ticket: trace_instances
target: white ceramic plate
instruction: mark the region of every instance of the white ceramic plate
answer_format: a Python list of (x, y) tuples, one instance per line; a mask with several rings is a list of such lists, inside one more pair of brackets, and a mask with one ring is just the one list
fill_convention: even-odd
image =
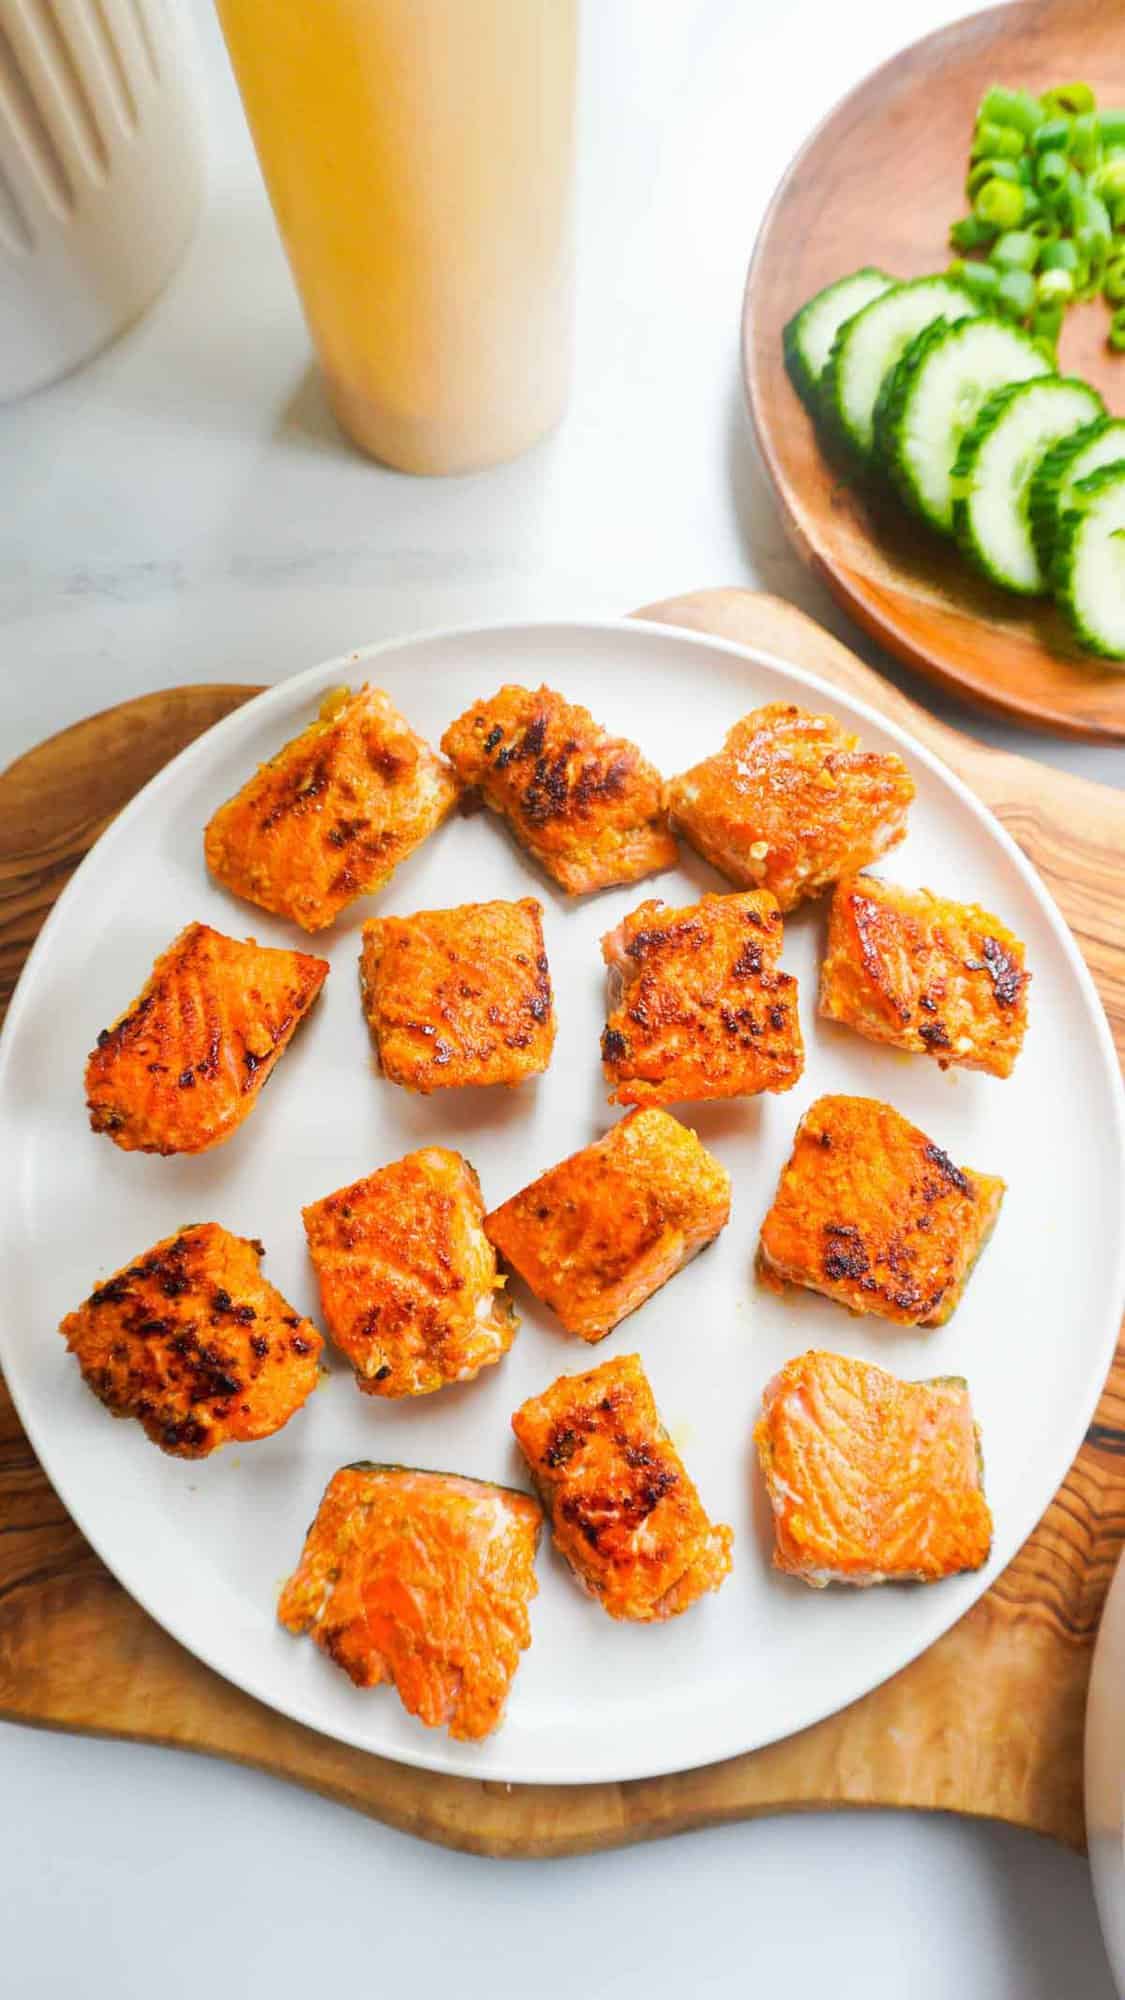
[[(182, 1644), (260, 1699), (331, 1736), (407, 1762), (492, 1780), (622, 1780), (726, 1757), (806, 1726), (895, 1672), (965, 1612), (1031, 1529), (1072, 1460), (1109, 1364), (1121, 1302), (1122, 1120), (1120, 1079), (1100, 1004), (1063, 922), (1011, 841), (956, 780), (876, 714), (799, 671), (715, 640), (638, 623), (513, 626), (425, 636), (324, 665), (263, 695), (196, 742), (139, 796), (92, 852), (45, 927), (14, 999), (0, 1056), (2, 1360), (24, 1426), (66, 1506), (121, 1582)], [(611, 1123), (598, 1057), (604, 989), (598, 938), (645, 894), (688, 900), (720, 879), (687, 852), (677, 873), (571, 905), (541, 882), (491, 815), (453, 819), (402, 867), (377, 906), (398, 913), (492, 896), (541, 895), (560, 1026), (551, 1071), (524, 1089), (409, 1095), (377, 1077), (356, 990), (360, 906), (312, 944), (333, 962), (323, 997), (246, 1127), (211, 1154), (164, 1160), (124, 1154), (86, 1129), (82, 1074), (95, 1035), (138, 991), (158, 950), (191, 918), (270, 943), (296, 943), (288, 929), (209, 883), (200, 850), (203, 822), (256, 764), (307, 722), (325, 688), (375, 678), (433, 742), (454, 715), (507, 680), (556, 685), (673, 772), (716, 747), (735, 718), (763, 700), (793, 699), (852, 720), (868, 742), (904, 752), (919, 784), (908, 837), (885, 872), (991, 906), (1025, 938), (1034, 979), (1028, 1043), (1011, 1081), (940, 1070), (817, 1021), (813, 1008), (824, 912), (814, 907), (787, 922), (784, 961), (799, 979), (807, 1072), (791, 1094), (683, 1112), (733, 1174), (733, 1218), (717, 1245), (593, 1350), (571, 1338), (515, 1283), (523, 1327), (509, 1356), (474, 1383), (400, 1405), (361, 1397), (342, 1365), (279, 1436), (193, 1465), (160, 1455), (135, 1425), (113, 1421), (86, 1390), (54, 1327), (98, 1280), (186, 1221), (213, 1219), (266, 1242), (266, 1274), (302, 1309), (317, 1315), (299, 1208), (421, 1143), (446, 1142), (470, 1155), (492, 1206)], [(641, 1352), (663, 1414), (713, 1515), (735, 1526), (735, 1571), (723, 1589), (663, 1628), (616, 1625), (582, 1594), (545, 1541), (532, 1632), (501, 1733), (482, 1747), (456, 1744), (408, 1719), (391, 1690), (358, 1692), (313, 1645), (278, 1628), (273, 1606), (328, 1477), (343, 1462), (367, 1456), (525, 1483), (508, 1422), (515, 1405), (559, 1375), (633, 1349)], [(768, 1513), (753, 1463), (751, 1430), (762, 1385), (787, 1358), (815, 1344), (859, 1354), (907, 1376), (967, 1375), (982, 1429), (997, 1542), (986, 1571), (931, 1588), (815, 1592), (770, 1570)], [(918, 1334), (854, 1319), (812, 1294), (769, 1295), (751, 1277), (756, 1235), (801, 1111), (820, 1092), (845, 1090), (887, 1097), (961, 1162), (1006, 1176), (1010, 1190), (994, 1237), (949, 1326)]]

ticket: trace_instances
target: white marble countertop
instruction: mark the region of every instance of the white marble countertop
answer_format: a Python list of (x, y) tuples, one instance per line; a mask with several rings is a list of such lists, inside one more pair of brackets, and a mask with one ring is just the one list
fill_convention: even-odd
[[(611, 613), (700, 584), (746, 581), (791, 597), (880, 664), (789, 552), (744, 421), (736, 359), (740, 290), (756, 223), (787, 156), (843, 89), (898, 45), (961, 11), (946, 0), (747, 4), (747, 0), (604, 0), (586, 11), (578, 364), (572, 409), (559, 435), (518, 463), (471, 479), (423, 483), (379, 470), (344, 449), (327, 414), (210, 11), (197, 0), (212, 149), (209, 210), (185, 266), (150, 316), (87, 369), (0, 416), (6, 500), (0, 555), (0, 745), (6, 758), (85, 713), (146, 689), (197, 680), (269, 681), (366, 640), (422, 627), (497, 616)], [(795, 2000), (827, 1992), (935, 2000), (1113, 2000), (1084, 1863), (1027, 1835), (938, 1816), (848, 1815), (778, 1819), (571, 1863), (489, 1863), (428, 1848), (266, 1778), (166, 1752), (47, 1735), (0, 1726), (0, 1877), (4, 1884), (4, 1989), (16, 2000), (150, 1996), (298, 1996), (319, 1979), (360, 1993), (567, 1994), (735, 1995), (782, 1981)], [(1035, 737), (941, 706), (977, 734), (1111, 783), (1123, 782), (1122, 752)]]

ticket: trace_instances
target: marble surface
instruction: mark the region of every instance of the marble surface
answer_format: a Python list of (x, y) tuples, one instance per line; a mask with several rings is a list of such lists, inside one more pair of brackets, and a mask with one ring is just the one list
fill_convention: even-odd
[[(789, 552), (744, 421), (737, 369), (738, 308), (753, 229), (787, 156), (842, 90), (901, 43), (958, 12), (942, 0), (865, 0), (850, 10), (811, 0), (771, 8), (738, 0), (605, 0), (588, 9), (584, 52), (578, 357), (572, 410), (559, 433), (517, 464), (469, 479), (424, 483), (377, 469), (345, 448), (328, 416), (210, 11), (195, 0), (210, 134), (211, 178), (207, 215), (184, 267), (150, 316), (69, 381), (0, 413), (6, 504), (0, 536), (0, 745), (6, 758), (98, 706), (177, 681), (269, 681), (361, 642), (412, 629), (505, 616), (610, 613), (699, 584), (745, 581), (790, 596), (881, 665)], [(798, 1817), (718, 1830), (611, 1856), (548, 1864), (496, 1864), (432, 1850), (265, 1778), (156, 1750), (67, 1739), (0, 1725), (0, 1836), (5, 1984), (15, 2000), (141, 1995), (298, 1996), (319, 1978), (361, 1993), (573, 1994), (731, 1995), (783, 1979), (787, 1993), (1008, 2000), (1112, 2000), (1084, 1862), (1025, 1834), (936, 1816)], [(982, 736), (1111, 783), (1122, 783), (1123, 753), (1027, 735), (941, 705)]]

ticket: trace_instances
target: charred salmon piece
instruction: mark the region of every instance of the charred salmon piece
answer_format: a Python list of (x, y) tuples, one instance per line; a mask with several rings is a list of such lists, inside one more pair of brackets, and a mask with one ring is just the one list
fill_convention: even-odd
[(479, 792), (488, 807), (505, 818), (516, 839), (568, 894), (581, 895), (676, 866), (677, 848), (663, 806), (661, 776), (631, 741), (606, 734), (585, 708), (571, 704), (545, 686), (535, 691), (507, 684), (490, 700), (477, 703), (446, 730), (441, 745), (463, 783)]
[(996, 918), (976, 905), (964, 904), (860, 874), (838, 882), (832, 901), (826, 954), (822, 964), (819, 1013), (877, 1041), (934, 1057), (942, 1068), (957, 1065), (1003, 1077), (1010, 1075), (1026, 1032), (1028, 984), (1023, 943)]
[(638, 1355), (613, 1358), (588, 1373), (562, 1378), (516, 1411), (511, 1423), (551, 1522), (555, 1544), (584, 1588), (616, 1619), (644, 1622), (660, 1621), (684, 1611), (706, 1591), (717, 1590), (731, 1569), (732, 1529), (711, 1522), (661, 1420)]
[(356, 695), (346, 688), (326, 697), (317, 720), (266, 763), (211, 818), (204, 835), (205, 858), (212, 875), (235, 894), (312, 932), (330, 925), (346, 905), (385, 886), (401, 862), (450, 814), (461, 789), (449, 767), (406, 722), (385, 692), (366, 684)]
[(603, 1067), (614, 1103), (657, 1104), (787, 1091), (803, 1070), (803, 1048), (797, 1009), (797, 982), (779, 968), (783, 926), (775, 899), (766, 891), (706, 897), (696, 905), (669, 910), (657, 901), (645, 902), (601, 940), (609, 973), (610, 1010), (602, 1041)]
[(100, 1285), (59, 1326), (87, 1384), (115, 1417), (136, 1417), (151, 1440), (168, 1454), (191, 1459), (204, 1458), (226, 1443), (256, 1441), (281, 1429), (315, 1389), (323, 1341), (318, 1331), (261, 1275), (262, 1244), (232, 1234), (217, 1223), (204, 1223), (163, 1240)]
[(120, 1148), (168, 1155), (203, 1151), (228, 1139), (253, 1109), (264, 1085), (330, 972), (328, 961), (302, 953), (231, 939), (200, 923), (190, 924), (157, 960), (142, 993), (113, 1025), (100, 1033), (86, 1066), (87, 1103), (92, 1128), (109, 1136)]
[(824, 1096), (802, 1118), (772, 1205), (762, 1226), (758, 1257), (759, 1276), (776, 1290), (793, 1283), (822, 1293), (858, 1314), (874, 1314), (903, 1325), (938, 1326), (950, 1318), (995, 1223), (1005, 1189), (1001, 1179), (957, 1166), (939, 1146), (888, 1104), (864, 1097)]
[(447, 1727), (451, 1737), (475, 1741), (497, 1729), (522, 1652), (530, 1645), (529, 1603), (538, 1590), (533, 1564), (543, 1519), (537, 1501), (524, 1493), (458, 1475), (361, 1462), (338, 1470), (327, 1486), (296, 1571), (281, 1591), (278, 1620), (294, 1634), (308, 1634), (360, 1688), (392, 1681), (405, 1708), (428, 1727)]
[(773, 703), (751, 712), (732, 727), (722, 750), (671, 781), (665, 790), (670, 822), (710, 863), (738, 884), (770, 890), (783, 913), (816, 896), (843, 875), (852, 873), (903, 839), (915, 786), (903, 761), (895, 754), (861, 750), (858, 738), (832, 717), (812, 714), (791, 704)]
[(323, 1320), (330, 1337), (352, 1365), (361, 1391), (390, 1398), (421, 1395), (476, 1376), (481, 1368), (497, 1363), (511, 1346), (518, 1324), (498, 1271), (495, 1251), (483, 1229), (484, 1207), (476, 1172), (457, 1152), (437, 1147), (422, 1149), (303, 1209), (309, 1251), (318, 1276)]
[(835, 1582), (863, 1585), (905, 1580), (929, 1582), (982, 1567), (991, 1551), (992, 1519), (984, 1494), (979, 1436), (965, 1382), (955, 1376), (905, 1382), (879, 1367), (832, 1353), (812, 1351), (788, 1363), (767, 1386), (755, 1437), (774, 1517), (776, 1541), (773, 1565), (817, 1588)]
[(485, 1217), (485, 1228), (493, 1244), (539, 1298), (553, 1310), (567, 1330), (592, 1343), (599, 1340), (671, 1278), (724, 1228), (730, 1213), (730, 1176), (690, 1130), (660, 1109), (648, 1108), (630, 1112), (599, 1141), (567, 1158)]
[(548, 1068), (555, 1038), (552, 990), (543, 936), (541, 904), (533, 898), (516, 902), (496, 901), (367, 921), (363, 928), (360, 975), (363, 1004), (384, 1075), (393, 1083), (423, 1093), (471, 1085), (516, 1085)]

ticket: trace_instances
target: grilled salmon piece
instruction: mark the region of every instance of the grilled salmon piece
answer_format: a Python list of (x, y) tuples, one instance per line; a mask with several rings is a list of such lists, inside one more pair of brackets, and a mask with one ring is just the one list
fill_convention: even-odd
[(718, 1589), (731, 1569), (732, 1529), (711, 1522), (661, 1420), (638, 1355), (612, 1358), (586, 1374), (559, 1378), (544, 1394), (526, 1401), (511, 1419), (513, 1428), (551, 1522), (554, 1542), (585, 1589), (616, 1619), (644, 1622), (661, 1621), (684, 1611), (706, 1591)]
[(599, 1141), (573, 1154), (486, 1216), (485, 1228), (494, 1245), (540, 1299), (555, 1312), (567, 1330), (592, 1343), (599, 1340), (671, 1278), (726, 1225), (730, 1210), (730, 1176), (690, 1130), (660, 1109), (648, 1108), (630, 1112)]
[(1028, 974), (1024, 969), (1024, 944), (997, 919), (976, 905), (963, 904), (860, 874), (838, 882), (832, 901), (826, 954), (822, 964), (819, 1012), (876, 1041), (934, 1057), (942, 1068), (957, 1065), (1003, 1077), (1010, 1075), (1026, 1032)]
[(483, 1225), (484, 1207), (476, 1174), (459, 1153), (434, 1146), (413, 1153), (302, 1210), (309, 1248), (318, 1275), (323, 1320), (329, 1334), (350, 1362), (363, 1392), (393, 1398), (426, 1394), (450, 1383), (471, 1379), (481, 1368), (498, 1362), (512, 1343), (518, 1324)]
[(296, 1571), (281, 1590), (278, 1618), (293, 1633), (310, 1635), (360, 1688), (392, 1681), (405, 1708), (428, 1727), (447, 1727), (451, 1738), (480, 1740), (498, 1727), (521, 1654), (530, 1644), (529, 1602), (537, 1593), (534, 1560), (542, 1523), (540, 1506), (527, 1494), (458, 1475), (361, 1462), (341, 1468), (327, 1486)]
[(234, 1235), (216, 1223), (195, 1224), (163, 1240), (99, 1286), (59, 1327), (89, 1386), (115, 1417), (136, 1417), (152, 1441), (170, 1455), (202, 1459), (226, 1443), (254, 1441), (279, 1431), (315, 1389), (323, 1341), (318, 1331), (261, 1275), (262, 1244)]
[(123, 1149), (165, 1154), (203, 1151), (228, 1139), (253, 1109), (264, 1085), (328, 976), (329, 962), (306, 954), (231, 939), (198, 922), (189, 925), (157, 960), (142, 993), (109, 1029), (101, 1031), (86, 1066), (86, 1091), (91, 1126)]
[(392, 1082), (425, 1094), (443, 1088), (497, 1084), (513, 1086), (548, 1068), (555, 1037), (552, 992), (539, 901), (529, 898), (516, 902), (496, 901), (371, 920), (364, 924), (360, 971), (363, 1004), (384, 1075)]
[(517, 840), (568, 894), (580, 895), (674, 867), (678, 852), (663, 809), (661, 776), (630, 741), (608, 735), (584, 708), (570, 704), (544, 685), (535, 691), (507, 684), (490, 700), (477, 703), (446, 730), (441, 745), (464, 784), (477, 790), (492, 810), (504, 817)]
[(860, 750), (858, 738), (832, 717), (812, 714), (791, 704), (773, 703), (751, 712), (731, 727), (722, 750), (671, 781), (665, 790), (670, 822), (709, 862), (738, 884), (770, 890), (783, 913), (818, 894), (844, 874), (850, 874), (905, 838), (907, 811), (916, 791), (908, 770), (897, 754)]
[(982, 1567), (991, 1551), (992, 1519), (984, 1496), (979, 1435), (965, 1382), (956, 1376), (909, 1383), (869, 1363), (814, 1350), (788, 1363), (766, 1388), (755, 1438), (774, 1515), (776, 1542), (773, 1565), (817, 1588), (833, 1581), (861, 1585), (906, 1580), (929, 1582)]
[(609, 970), (610, 1010), (602, 1041), (603, 1066), (614, 1103), (656, 1104), (786, 1091), (799, 1079), (804, 1063), (795, 978), (779, 970), (783, 923), (772, 895), (761, 891), (726, 896), (706, 895), (699, 904), (667, 911), (658, 901), (646, 901), (601, 941)]
[(903, 1325), (938, 1326), (950, 1318), (995, 1223), (1004, 1193), (1003, 1180), (956, 1166), (941, 1148), (888, 1104), (862, 1097), (826, 1096), (814, 1102), (801, 1121), (772, 1206), (762, 1226), (757, 1266), (762, 1280), (780, 1291), (787, 1282), (818, 1291), (860, 1314), (875, 1314)]
[(347, 904), (384, 886), (402, 861), (449, 815), (460, 791), (450, 768), (405, 721), (386, 693), (367, 684), (356, 693), (341, 689), (325, 698), (317, 720), (266, 763), (211, 818), (204, 835), (205, 861), (216, 878), (235, 894), (312, 932), (329, 926)]

